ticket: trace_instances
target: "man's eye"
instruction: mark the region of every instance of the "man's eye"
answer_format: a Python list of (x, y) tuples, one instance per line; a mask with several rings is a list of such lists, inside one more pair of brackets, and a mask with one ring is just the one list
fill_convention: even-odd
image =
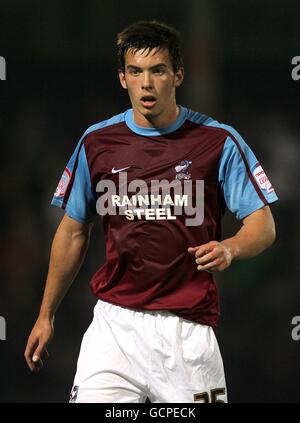
[(140, 72), (140, 71), (136, 69), (132, 69), (131, 71), (130, 69), (130, 74), (134, 75), (138, 75)]
[(164, 73), (164, 69), (162, 68), (156, 68), (155, 70), (154, 68), (154, 73), (157, 74), (163, 74)]

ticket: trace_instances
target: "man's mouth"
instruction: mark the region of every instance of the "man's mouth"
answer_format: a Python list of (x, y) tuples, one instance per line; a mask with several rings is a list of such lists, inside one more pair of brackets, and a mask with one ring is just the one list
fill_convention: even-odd
[(151, 95), (146, 95), (142, 97), (141, 98), (140, 100), (142, 104), (145, 108), (151, 108), (155, 105), (156, 101), (157, 101), (155, 97)]

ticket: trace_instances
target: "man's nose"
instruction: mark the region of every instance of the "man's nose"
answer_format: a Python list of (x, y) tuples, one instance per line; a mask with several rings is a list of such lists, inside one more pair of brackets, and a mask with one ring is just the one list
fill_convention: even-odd
[(149, 72), (145, 72), (143, 76), (142, 84), (142, 88), (146, 89), (147, 88), (151, 88), (152, 86), (152, 84), (150, 74)]

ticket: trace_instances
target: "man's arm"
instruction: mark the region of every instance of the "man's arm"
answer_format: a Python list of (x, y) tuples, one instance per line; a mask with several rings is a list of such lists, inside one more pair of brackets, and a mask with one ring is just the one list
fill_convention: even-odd
[(243, 224), (239, 231), (232, 237), (224, 240), (220, 242), (214, 241), (196, 247), (192, 247), (187, 250), (194, 255), (198, 270), (206, 270), (219, 272), (229, 267), (233, 260), (244, 259), (253, 257), (259, 254), (271, 245), (275, 239), (275, 226), (272, 214), (269, 206), (265, 206), (243, 219)]
[(25, 358), (31, 371), (38, 372), (43, 365), (42, 356), (48, 357), (48, 353), (46, 347), (53, 335), (53, 325), (55, 312), (67, 292), (80, 268), (84, 259), (88, 246), (92, 224), (82, 224), (70, 218), (65, 214), (57, 230), (52, 244), (49, 267), (44, 294), (38, 318), (29, 336), (25, 352)]

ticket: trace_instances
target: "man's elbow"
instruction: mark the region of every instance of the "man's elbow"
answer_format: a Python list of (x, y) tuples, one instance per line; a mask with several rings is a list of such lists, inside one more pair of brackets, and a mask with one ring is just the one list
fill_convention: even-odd
[(274, 221), (272, 218), (272, 223), (271, 221), (267, 231), (266, 238), (266, 248), (268, 248), (273, 245), (276, 239), (276, 230)]
[(276, 239), (276, 231), (275, 227), (270, 231), (269, 240), (269, 245), (268, 245), (269, 247), (274, 244), (274, 243)]

